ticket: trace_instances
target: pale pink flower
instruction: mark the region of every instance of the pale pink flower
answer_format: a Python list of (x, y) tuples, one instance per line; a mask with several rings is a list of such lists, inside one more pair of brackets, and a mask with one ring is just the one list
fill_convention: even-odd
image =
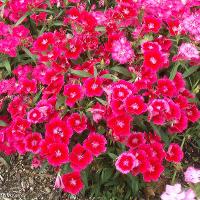
[(185, 193), (185, 197), (184, 200), (195, 200), (196, 195), (195, 194), (193, 190), (192, 189), (188, 189)]
[(188, 167), (185, 173), (184, 172), (185, 180), (187, 183), (199, 183), (200, 181), (200, 169), (196, 169), (193, 167)]
[(164, 200), (184, 200), (186, 195), (185, 196), (185, 191), (182, 190), (181, 185), (182, 184), (176, 184), (174, 185), (166, 185), (166, 191), (161, 195), (161, 199)]

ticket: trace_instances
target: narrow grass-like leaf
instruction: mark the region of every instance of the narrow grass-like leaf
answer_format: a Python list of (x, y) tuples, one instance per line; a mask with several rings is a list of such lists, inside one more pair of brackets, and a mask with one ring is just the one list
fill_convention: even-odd
[(91, 77), (92, 76), (89, 72), (82, 70), (76, 70), (70, 69), (70, 73), (71, 73), (80, 77)]
[(128, 77), (131, 77), (131, 73), (128, 71), (129, 70), (124, 67), (120, 66), (114, 66), (116, 67), (112, 67), (111, 70), (119, 73), (124, 75)]
[(16, 27), (22, 23), (30, 14), (31, 13), (27, 12), (16, 22), (17, 23), (13, 26)]
[(4, 64), (5, 67), (8, 73), (11, 74), (12, 71), (10, 63), (8, 59), (6, 59), (3, 64)]
[(200, 66), (194, 66), (190, 67), (187, 71), (183, 73), (183, 77), (185, 78), (189, 76), (195, 72), (200, 68)]
[(29, 51), (30, 50), (25, 47), (22, 47), (22, 48), (27, 55), (36, 63), (36, 56)]

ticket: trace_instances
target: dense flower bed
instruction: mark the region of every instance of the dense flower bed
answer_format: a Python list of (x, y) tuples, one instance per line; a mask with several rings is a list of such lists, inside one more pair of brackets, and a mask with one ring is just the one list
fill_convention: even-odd
[[(145, 182), (157, 181), (166, 168), (170, 168), (170, 163), (180, 163), (184, 156), (181, 145), (173, 140), (176, 136), (185, 132), (191, 124), (197, 122), (200, 116), (195, 96), (188, 88), (185, 78), (198, 70), (200, 63), (199, 47), (200, 35), (200, 4), (198, 0), (165, 0), (161, 1), (143, 0), (117, 0), (112, 2), (101, 0), (97, 1), (63, 0), (10, 0), (1, 2), (0, 44), (1, 74), (0, 89), (2, 110), (0, 136), (0, 151), (10, 155), (17, 152), (21, 155), (28, 153), (32, 155), (34, 168), (40, 166), (47, 162), (56, 169), (57, 175), (55, 186), (71, 194), (78, 194), (83, 188), (90, 173), (84, 174), (89, 165), (93, 166), (96, 160), (100, 159), (102, 163), (107, 159), (111, 159), (111, 170), (115, 167), (115, 173), (111, 172), (107, 175), (120, 173), (138, 177)], [(167, 186), (166, 191), (160, 198), (164, 199), (195, 199), (195, 193), (190, 190), (184, 192), (179, 184), (172, 186)], [(177, 197), (171, 196), (170, 191), (177, 191)], [(198, 177), (194, 184), (199, 182), (200, 174), (197, 170)]]

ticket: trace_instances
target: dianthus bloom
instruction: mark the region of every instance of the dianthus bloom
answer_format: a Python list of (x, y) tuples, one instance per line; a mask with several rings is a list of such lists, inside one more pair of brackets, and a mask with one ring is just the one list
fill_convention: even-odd
[(195, 184), (200, 182), (200, 169), (197, 169), (191, 166), (190, 168), (189, 166), (184, 174), (186, 183), (187, 182), (188, 183), (195, 183)]
[(189, 43), (184, 43), (179, 47), (178, 54), (179, 55), (174, 56), (173, 60), (175, 61), (178, 60), (187, 60), (198, 59), (200, 58), (198, 49), (193, 44)]
[(93, 157), (90, 151), (85, 148), (78, 143), (79, 144), (76, 144), (73, 148), (71, 153), (70, 154), (70, 161), (72, 169), (76, 170), (77, 171), (85, 169), (92, 161), (93, 159)]
[(115, 40), (112, 45), (112, 58), (120, 63), (120, 64), (124, 64), (130, 61), (134, 58), (134, 52), (131, 46), (131, 43), (125, 38), (123, 37), (118, 40)]
[(88, 136), (84, 141), (83, 146), (93, 154), (94, 156), (98, 156), (106, 151), (106, 146), (107, 142), (105, 137), (103, 135), (96, 133), (93, 132), (88, 135)]
[(193, 190), (192, 189), (184, 190), (182, 189), (181, 184), (174, 184), (176, 185), (171, 186), (173, 185), (166, 185), (166, 191), (161, 195), (161, 199), (164, 200), (195, 200), (196, 195), (195, 194)]
[(65, 174), (62, 176), (62, 180), (64, 188), (63, 187), (64, 192), (67, 192), (74, 195), (78, 194), (83, 188), (84, 187), (83, 183), (81, 179), (81, 176), (79, 172), (70, 172), (72, 173)]
[(172, 143), (171, 143), (168, 149), (166, 157), (166, 160), (170, 162), (176, 162), (174, 163), (180, 162), (183, 158), (184, 155), (182, 150), (180, 146), (178, 144)]
[(40, 146), (42, 141), (42, 137), (40, 133), (35, 132), (33, 133), (28, 134), (25, 138), (25, 144), (26, 150), (36, 154), (37, 152), (38, 154), (40, 150)]
[(83, 132), (87, 127), (87, 116), (86, 118), (85, 114), (83, 114), (73, 113), (68, 119), (67, 121), (72, 129), (78, 133), (79, 134)]
[(66, 95), (66, 104), (71, 107), (73, 107), (76, 102), (83, 99), (84, 95), (84, 90), (82, 86), (77, 84), (68, 84), (64, 86), (64, 91), (63, 93), (65, 97)]
[(124, 174), (126, 174), (130, 172), (133, 168), (138, 166), (138, 164), (139, 164), (137, 159), (136, 158), (133, 154), (128, 152), (125, 152), (123, 153), (118, 157), (116, 162), (115, 165), (117, 170)]
[(61, 166), (63, 164), (67, 163), (69, 160), (69, 153), (68, 148), (66, 144), (59, 142), (61, 143), (53, 143), (48, 145), (48, 154), (46, 156), (49, 163), (53, 166)]

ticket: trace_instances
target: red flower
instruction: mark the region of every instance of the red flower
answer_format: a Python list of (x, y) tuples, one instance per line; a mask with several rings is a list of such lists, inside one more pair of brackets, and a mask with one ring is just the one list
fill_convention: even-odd
[(138, 166), (138, 161), (133, 154), (128, 152), (125, 152), (123, 153), (118, 157), (116, 163), (115, 161), (115, 166), (117, 170), (124, 174), (128, 174), (133, 168)]
[(75, 59), (77, 59), (81, 53), (82, 51), (82, 44), (80, 39), (78, 38), (73, 38), (71, 39), (67, 42), (66, 54), (65, 52), (65, 54), (66, 58)]
[(20, 92), (23, 94), (28, 94), (33, 93), (34, 95), (37, 91), (37, 81), (33, 79), (31, 80), (23, 78), (23, 80), (22, 78), (19, 82), (20, 88)]
[(81, 179), (81, 176), (79, 172), (70, 172), (72, 173), (64, 174), (62, 177), (62, 181), (64, 185), (64, 192), (67, 192), (74, 195), (78, 194), (82, 189), (83, 189), (84, 185)]
[(149, 152), (151, 158), (154, 158), (160, 161), (162, 161), (165, 157), (166, 154), (163, 147), (163, 144), (159, 142), (155, 142), (150, 145), (151, 146), (151, 150)]
[(81, 133), (87, 128), (87, 116), (86, 118), (85, 114), (81, 114), (81, 115), (78, 113), (74, 113), (72, 114), (71, 114), (69, 118), (67, 120), (68, 123), (73, 130), (80, 134)]
[(162, 52), (156, 51), (148, 51), (144, 53), (144, 59), (143, 66), (146, 68), (148, 68), (154, 71), (157, 71), (164, 66), (164, 58), (162, 54), (160, 53)]
[(171, 143), (168, 149), (166, 157), (165, 157), (167, 161), (172, 162), (178, 163), (179, 162), (183, 159), (184, 155), (182, 150), (180, 146), (179, 145), (175, 143)]
[(171, 100), (168, 100), (169, 109), (166, 113), (165, 111), (165, 116), (167, 121), (179, 120), (181, 116), (181, 109), (179, 105), (175, 103)]
[(173, 81), (175, 85), (177, 90), (180, 91), (178, 90), (183, 90), (184, 89), (186, 84), (182, 74), (178, 72), (178, 74), (177, 72), (173, 80)]
[(17, 117), (13, 122), (13, 124), (11, 128), (12, 135), (13, 135), (16, 140), (19, 140), (24, 138), (27, 134), (27, 130), (30, 126), (30, 123), (25, 119), (23, 119), (19, 117)]
[(143, 97), (138, 95), (139, 96), (135, 96), (131, 95), (132, 96), (127, 97), (125, 101), (125, 108), (128, 113), (132, 114), (139, 115), (145, 112), (146, 112), (147, 108), (146, 103), (145, 105)]
[(132, 172), (131, 170), (132, 175), (136, 176), (139, 173), (145, 173), (148, 169), (150, 165), (148, 160), (149, 158), (145, 151), (141, 150), (143, 149), (139, 149), (137, 150), (131, 151), (138, 161), (138, 166), (134, 168), (133, 168)]
[(93, 133), (95, 132), (91, 133), (90, 133), (86, 139), (84, 141), (83, 146), (88, 150), (95, 156), (98, 156), (106, 151), (106, 146), (107, 142), (105, 137), (104, 136), (97, 133)]
[(9, 103), (7, 111), (11, 114), (12, 118), (16, 118), (14, 117), (19, 116), (24, 117), (26, 113), (27, 105), (24, 103), (22, 98), (17, 96), (18, 97), (14, 97), (14, 99)]
[(150, 158), (149, 160), (149, 164), (150, 164), (146, 172), (144, 174), (143, 172), (143, 177), (145, 182), (157, 181), (164, 170), (164, 168), (159, 160)]
[(174, 96), (176, 92), (176, 88), (174, 83), (170, 79), (164, 78), (163, 79), (159, 79), (158, 81), (157, 90), (158, 94), (162, 95), (163, 97), (167, 96), (168, 97), (172, 97)]
[(92, 161), (93, 159), (93, 157), (90, 151), (85, 148), (78, 143), (79, 144), (76, 144), (73, 148), (71, 153), (70, 154), (70, 161), (72, 169), (78, 171), (85, 169)]
[(28, 134), (25, 138), (25, 144), (26, 150), (31, 152), (35, 154), (39, 153), (40, 149), (40, 146), (42, 141), (42, 137), (40, 133), (35, 132), (33, 133)]
[(58, 118), (54, 118), (47, 124), (46, 125), (46, 130), (45, 137), (50, 139), (55, 142), (60, 142), (60, 141), (65, 143), (68, 144), (69, 140), (73, 133), (71, 128), (67, 125), (67, 123)]
[(179, 20), (168, 20), (167, 22), (170, 34), (173, 36), (174, 36), (178, 34), (179, 34), (180, 30), (180, 26), (179, 28), (180, 23)]
[(181, 114), (181, 116), (179, 120), (174, 120), (169, 128), (169, 132), (172, 133), (180, 133), (184, 131), (186, 128), (187, 130), (188, 123), (188, 119), (185, 112), (182, 111)]
[(119, 116), (116, 116), (111, 118), (107, 120), (107, 124), (109, 127), (110, 128), (114, 131), (114, 134), (118, 136), (122, 136), (129, 135), (130, 133), (131, 124), (132, 118), (130, 115), (123, 115)]
[(48, 145), (48, 155), (47, 153), (46, 157), (49, 163), (53, 166), (61, 166), (63, 164), (67, 163), (69, 160), (69, 153), (68, 148), (66, 144), (59, 142), (61, 143), (53, 143)]
[(121, 81), (115, 82), (116, 83), (112, 84), (111, 89), (112, 99), (116, 99), (119, 100), (124, 101), (125, 98), (132, 94), (133, 94), (134, 90), (134, 85), (131, 83), (123, 80), (119, 80)]
[(129, 147), (133, 149), (138, 147), (139, 145), (144, 144), (145, 144), (146, 141), (144, 137), (144, 133), (140, 132), (135, 132), (131, 134), (130, 134), (128, 138), (127, 145)]
[(45, 33), (37, 38), (38, 39), (34, 42), (33, 46), (34, 50), (39, 52), (48, 50), (48, 49), (54, 42), (54, 37), (53, 33), (49, 32), (50, 33)]
[(120, 100), (112, 99), (110, 103), (110, 106), (113, 112), (117, 115), (122, 115), (126, 113), (125, 109), (124, 102)]
[(144, 30), (147, 34), (149, 32), (158, 33), (161, 27), (161, 20), (158, 20), (160, 19), (154, 17), (148, 16), (149, 17), (145, 17), (144, 20)]
[(143, 53), (147, 51), (160, 51), (161, 49), (160, 45), (156, 42), (147, 41), (143, 43), (142, 44), (141, 46)]
[(88, 78), (84, 81), (84, 85), (86, 92), (85, 91), (87, 97), (101, 96), (103, 94), (102, 83), (103, 83), (103, 79), (98, 77), (94, 77), (96, 78)]
[(199, 120), (200, 118), (200, 112), (197, 107), (196, 105), (191, 103), (192, 104), (189, 104), (188, 108), (186, 110), (188, 120), (194, 123), (195, 122)]
[(67, 84), (69, 85), (65, 85), (64, 88), (64, 94), (63, 92), (64, 96), (66, 96), (67, 97), (66, 102), (67, 105), (71, 107), (73, 107), (76, 102), (83, 99), (84, 95), (84, 91), (82, 86), (77, 84)]

